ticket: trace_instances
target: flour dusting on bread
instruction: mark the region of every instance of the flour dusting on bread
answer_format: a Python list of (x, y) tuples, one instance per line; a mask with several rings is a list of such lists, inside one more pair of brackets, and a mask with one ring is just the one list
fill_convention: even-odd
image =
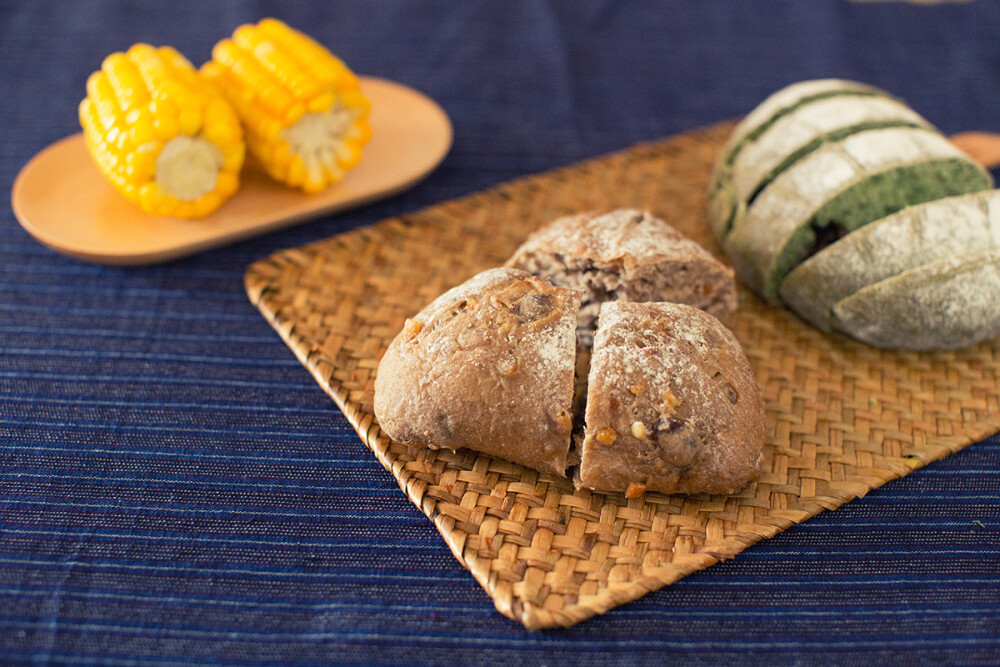
[(566, 472), (572, 425), (572, 403), (576, 349), (575, 330), (580, 295), (516, 269), (496, 268), (482, 273), (443, 294), (410, 320), (390, 345), (379, 366), (375, 389), (375, 412), (382, 429), (397, 442), (432, 448), (468, 448), (562, 476)]
[(508, 259), (507, 266), (520, 268), (545, 278), (560, 286), (584, 292), (579, 321), (579, 337), (584, 345), (590, 345), (601, 303), (619, 300), (638, 302), (663, 301), (686, 303), (723, 319), (736, 308), (736, 290), (733, 271), (692, 240), (646, 210), (620, 209), (604, 213), (585, 213), (559, 218), (538, 230)]

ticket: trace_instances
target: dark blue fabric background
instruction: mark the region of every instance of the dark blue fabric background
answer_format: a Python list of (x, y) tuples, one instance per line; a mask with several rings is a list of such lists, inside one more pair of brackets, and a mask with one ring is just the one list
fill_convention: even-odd
[(107, 54), (138, 41), (175, 45), (197, 64), (238, 24), (272, 14), (316, 36), (360, 73), (387, 77), (423, 90), (443, 104), (456, 126), (455, 146), (439, 170), (417, 188), (394, 199), (173, 263), (149, 268), (103, 268), (64, 258), (34, 242), (5, 208), (0, 219), (0, 663), (80, 663), (321, 662), (391, 664), (592, 665), (619, 664), (1000, 664), (1000, 439), (992, 438), (745, 551), (741, 556), (566, 631), (531, 633), (496, 613), (488, 597), (451, 555), (429, 521), (408, 502), (333, 405), (246, 299), (241, 279), (248, 264), (269, 254), (528, 174), (736, 116), (788, 82), (837, 75), (885, 86), (949, 133), (966, 129), (1000, 131), (1000, 3), (985, 0), (942, 6), (815, 0), (811, 2), (201, 2), (13, 2), (0, 0), (0, 186), (7, 193), (21, 165), (47, 144), (77, 130), (76, 109), (87, 76)]

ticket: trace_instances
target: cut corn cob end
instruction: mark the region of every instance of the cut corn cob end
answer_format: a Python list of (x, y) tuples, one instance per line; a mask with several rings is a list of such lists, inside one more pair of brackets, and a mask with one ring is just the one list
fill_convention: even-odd
[(219, 207), (238, 188), (238, 175), (244, 159), (245, 145), (239, 119), (229, 103), (184, 57), (171, 47), (155, 47), (137, 43), (124, 53), (114, 53), (105, 59), (100, 70), (91, 75), (87, 83), (87, 97), (80, 103), (79, 114), (89, 152), (101, 171), (117, 190), (147, 213), (180, 218), (204, 217)]
[(363, 147), (370, 138), (369, 103), (361, 91), (358, 79), (342, 62), (316, 41), (275, 19), (264, 19), (257, 24), (238, 27), (231, 38), (220, 41), (213, 50), (213, 59), (202, 67), (202, 72), (219, 87), (232, 103), (246, 128), (248, 148), (270, 175), (277, 180), (310, 193), (318, 192), (341, 180), (360, 161)]

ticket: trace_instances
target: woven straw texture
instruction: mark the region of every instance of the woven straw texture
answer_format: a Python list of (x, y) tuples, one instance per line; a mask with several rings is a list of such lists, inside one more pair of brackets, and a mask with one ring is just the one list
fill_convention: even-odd
[(412, 501), (434, 522), (452, 551), (488, 592), (499, 611), (531, 628), (569, 626), (739, 553), (750, 545), (1000, 430), (1000, 345), (996, 341), (952, 352), (904, 353), (874, 349), (839, 336), (823, 335), (785, 310), (769, 307), (742, 289), (738, 313), (727, 322), (742, 343), (763, 392), (769, 425), (761, 478), (734, 496), (671, 496), (648, 494), (634, 499), (575, 490), (568, 481), (474, 453), (420, 450), (394, 443), (381, 434), (372, 412), (374, 378), (381, 353), (409, 317), (446, 289), (506, 259), (532, 230), (560, 215), (590, 209), (646, 207), (721, 256), (708, 228), (706, 187), (715, 155), (733, 125), (726, 123), (528, 178), (306, 246), (281, 252), (251, 266), (245, 278), (248, 295), (335, 402)]

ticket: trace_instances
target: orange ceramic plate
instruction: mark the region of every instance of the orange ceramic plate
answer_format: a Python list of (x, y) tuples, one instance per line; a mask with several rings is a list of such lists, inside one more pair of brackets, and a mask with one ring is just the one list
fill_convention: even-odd
[(444, 111), (431, 99), (408, 87), (382, 79), (362, 77), (362, 89), (371, 101), (372, 138), (363, 151), (362, 162), (341, 181), (322, 193), (309, 195), (275, 182), (249, 163), (242, 172), (240, 189), (213, 214), (200, 220), (183, 220), (146, 214), (123, 198), (101, 175), (90, 158), (81, 134), (70, 136), (44, 149), (22, 169), (12, 188), (12, 207), (20, 223), (38, 240), (57, 251), (90, 262), (115, 265), (138, 265), (162, 262), (284, 227), (304, 220), (368, 203), (403, 191), (421, 180), (440, 163), (450, 148), (453, 135), (451, 123)]

